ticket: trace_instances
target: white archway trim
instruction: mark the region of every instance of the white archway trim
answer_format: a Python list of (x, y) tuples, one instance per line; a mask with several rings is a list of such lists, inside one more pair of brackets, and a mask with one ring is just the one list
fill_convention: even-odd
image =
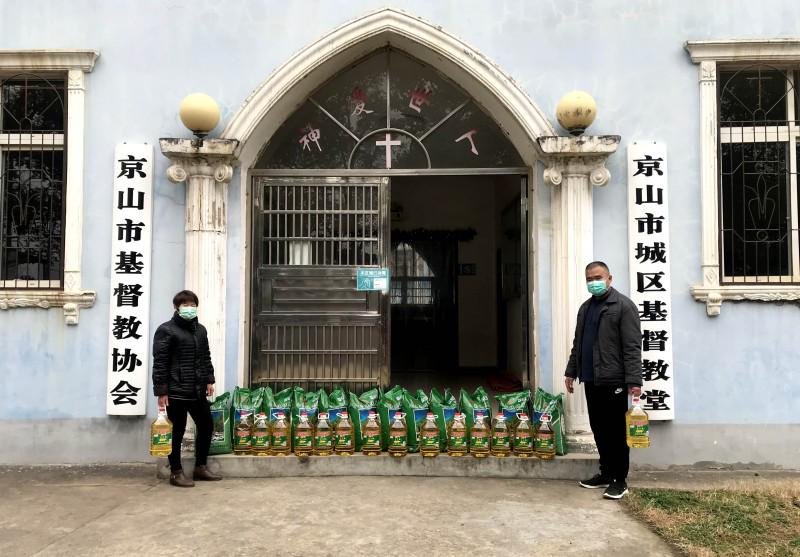
[(395, 9), (385, 8), (371, 13), (344, 24), (319, 40), (303, 49), (275, 71), (251, 94), (223, 131), (220, 137), (239, 140), (238, 159), (243, 169), (251, 169), (261, 149), (287, 116), (292, 113), (313, 91), (338, 71), (372, 51), (388, 44), (403, 50), (442, 72), (463, 88), (485, 108), (508, 135), (527, 165), (532, 166), (539, 153), (537, 137), (556, 135), (553, 126), (523, 90), (492, 62), (459, 39), (420, 19)]

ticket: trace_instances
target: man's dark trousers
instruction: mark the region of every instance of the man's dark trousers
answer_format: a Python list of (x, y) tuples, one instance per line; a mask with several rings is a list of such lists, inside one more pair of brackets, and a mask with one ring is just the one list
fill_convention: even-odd
[(628, 395), (626, 386), (596, 386), (592, 383), (584, 383), (590, 424), (600, 457), (600, 472), (607, 480), (625, 481), (627, 477), (629, 468), (629, 449), (627, 445), (625, 416), (628, 409)]

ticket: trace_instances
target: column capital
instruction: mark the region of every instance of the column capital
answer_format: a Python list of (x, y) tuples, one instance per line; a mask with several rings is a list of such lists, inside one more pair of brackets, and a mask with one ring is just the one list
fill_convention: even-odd
[(620, 136), (544, 136), (537, 139), (547, 166), (544, 172), (544, 180), (554, 186), (558, 186), (562, 184), (564, 176), (576, 176), (587, 179), (590, 184), (596, 186), (604, 186), (610, 181), (610, 173), (605, 166), (606, 159), (617, 150), (621, 139)]
[(235, 151), (238, 145), (238, 140), (218, 139), (204, 139), (199, 145), (197, 140), (177, 138), (161, 138), (159, 141), (162, 154), (173, 163), (166, 171), (168, 179), (174, 183), (186, 181), (191, 177), (200, 176), (212, 178), (218, 183), (227, 183), (231, 180), (233, 173), (233, 165), (236, 161)]

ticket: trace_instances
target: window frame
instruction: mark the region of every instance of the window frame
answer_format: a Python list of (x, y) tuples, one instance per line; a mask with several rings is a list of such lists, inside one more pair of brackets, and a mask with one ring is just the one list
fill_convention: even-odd
[[(800, 282), (759, 282), (731, 281), (723, 275), (720, 226), (721, 188), (719, 173), (720, 140), (722, 132), (719, 120), (719, 94), (718, 71), (759, 64), (764, 64), (777, 67), (800, 66), (800, 39), (747, 39), (746, 40), (688, 41), (684, 45), (693, 62), (699, 65), (700, 103), (700, 154), (701, 166), (700, 179), (702, 223), (702, 283), (691, 285), (691, 292), (695, 300), (706, 303), (706, 311), (709, 316), (719, 315), (723, 300), (781, 302), (800, 300)], [(793, 280), (800, 279), (798, 267), (793, 267)], [(800, 246), (792, 244), (793, 261)], [(796, 216), (796, 205), (792, 209), (792, 217)], [(798, 221), (794, 220), (791, 225), (796, 228)]]
[(76, 325), (79, 321), (79, 309), (94, 306), (96, 291), (82, 289), (81, 274), (82, 242), (85, 121), (85, 75), (91, 72), (99, 55), (95, 50), (58, 50), (0, 50), (0, 75), (6, 77), (21, 73), (31, 73), (45, 76), (58, 74), (65, 79), (66, 141), (63, 146), (66, 164), (64, 195), (62, 281), (58, 287), (42, 287), (41, 283), (28, 287), (0, 287), (0, 310), (16, 308), (62, 308), (66, 325)]

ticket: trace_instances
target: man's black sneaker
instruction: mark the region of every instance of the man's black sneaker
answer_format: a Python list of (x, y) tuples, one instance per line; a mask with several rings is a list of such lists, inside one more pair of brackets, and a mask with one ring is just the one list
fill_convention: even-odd
[(600, 474), (596, 474), (595, 476), (590, 479), (580, 481), (579, 485), (585, 488), (594, 489), (606, 487), (610, 485), (611, 481)]
[(603, 497), (609, 499), (617, 500), (622, 498), (628, 491), (626, 482), (613, 481), (604, 492)]

